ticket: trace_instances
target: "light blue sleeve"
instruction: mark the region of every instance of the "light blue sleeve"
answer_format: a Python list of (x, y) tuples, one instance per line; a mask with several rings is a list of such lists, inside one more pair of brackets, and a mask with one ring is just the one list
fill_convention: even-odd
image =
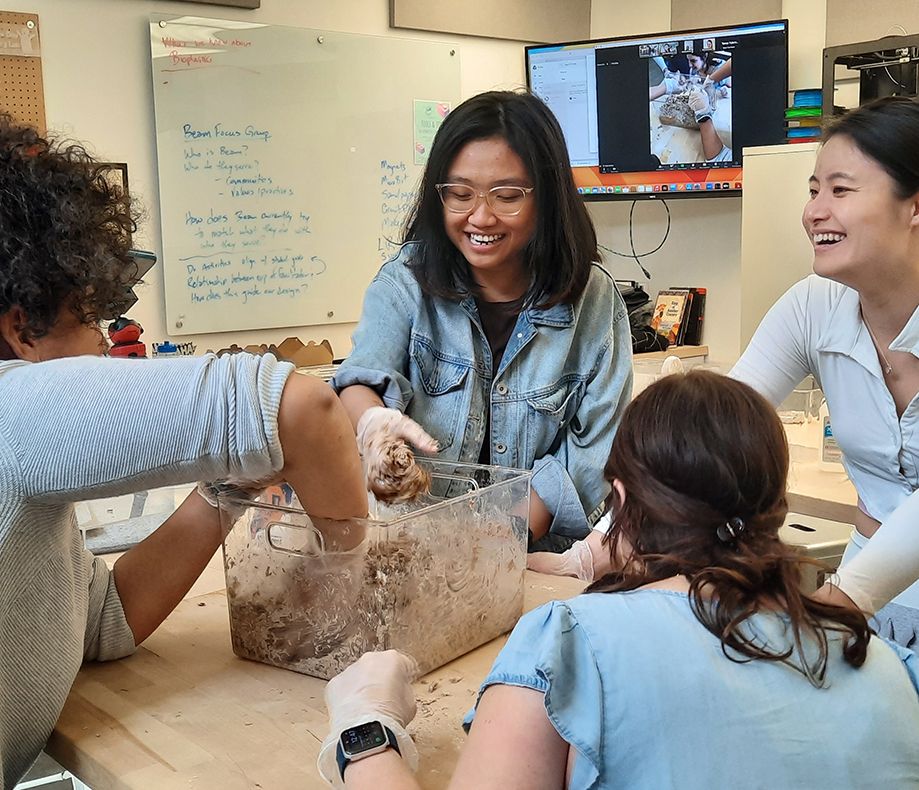
[(404, 256), (400, 255), (397, 259), (384, 265), (365, 292), (360, 320), (352, 336), (352, 350), (330, 382), (337, 393), (349, 386), (359, 384), (372, 388), (379, 394), (387, 407), (405, 411), (414, 392), (408, 377), (409, 355), (413, 314), (398, 271), (393, 267), (404, 266)]
[(633, 374), (631, 336), (626, 309), (616, 288), (612, 286), (612, 304), (607, 306), (613, 316), (611, 337), (598, 358), (594, 375), (587, 383), (586, 390), (576, 413), (565, 431), (560, 447), (554, 454), (534, 460), (532, 487), (553, 514), (550, 532), (577, 538), (585, 538), (591, 527), (587, 516), (599, 516), (601, 507), (609, 492), (609, 486), (603, 477), (603, 471), (622, 415), (631, 398)]
[(809, 290), (813, 278), (809, 277), (795, 284), (773, 305), (761, 322), (741, 357), (728, 375), (747, 384), (755, 389), (775, 406), (779, 405), (808, 373), (813, 373), (807, 351), (807, 317)]
[[(243, 354), (216, 356), (209, 354), (200, 358), (166, 359), (120, 359), (86, 356), (9, 366), (0, 376), (0, 444), (19, 470), (17, 486), (23, 499), (38, 502), (67, 502), (125, 494), (142, 489), (226, 477), (257, 481), (279, 471), (284, 461), (278, 431), (277, 418), (282, 392), (294, 365), (277, 361), (274, 357)], [(52, 448), (53, 452), (35, 453), (35, 447)]]
[[(592, 785), (602, 772), (602, 734), (604, 721), (602, 681), (592, 646), (567, 604), (556, 600), (527, 613), (517, 624), (480, 689), (476, 707), (487, 687), (498, 684), (530, 688), (544, 693), (547, 715), (562, 739), (573, 746), (590, 764), (586, 767), (578, 765), (579, 776), (587, 776), (587, 785)], [(464, 718), (463, 725), (467, 732), (472, 725), (476, 710), (475, 706)]]
[(891, 647), (905, 667), (909, 676), (913, 686), (919, 697), (919, 657), (911, 650), (884, 637), (876, 636), (874, 638), (880, 639)]

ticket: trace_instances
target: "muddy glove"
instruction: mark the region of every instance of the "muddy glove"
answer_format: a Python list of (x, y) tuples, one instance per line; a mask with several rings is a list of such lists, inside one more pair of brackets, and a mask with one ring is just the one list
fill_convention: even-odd
[(433, 453), (439, 449), (437, 442), (414, 421), (397, 410), (379, 406), (372, 406), (363, 413), (357, 425), (357, 444), (363, 459), (368, 488), (378, 500), (388, 503), (411, 501), (429, 489), (431, 481), (429, 473), (417, 466), (407, 441), (423, 451)]
[(688, 94), (688, 105), (694, 111), (696, 123), (700, 123), (706, 120), (711, 120), (712, 116), (712, 109), (707, 94), (700, 90), (695, 89)]
[(330, 716), (330, 733), (323, 743), (318, 760), (319, 771), (325, 780), (337, 788), (342, 788), (344, 784), (337, 757), (339, 739), (345, 730), (370, 722), (379, 722), (395, 736), (399, 753), (413, 771), (417, 769), (418, 753), (414, 743), (405, 728), (415, 715), (416, 705), (411, 683), (417, 673), (417, 665), (411, 657), (394, 650), (379, 652), (368, 652), (343, 672), (329, 681), (325, 693), (326, 706)]

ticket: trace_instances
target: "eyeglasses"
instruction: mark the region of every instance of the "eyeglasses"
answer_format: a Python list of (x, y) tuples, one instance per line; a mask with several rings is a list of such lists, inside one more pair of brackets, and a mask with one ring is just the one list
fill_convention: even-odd
[(471, 213), (478, 205), (478, 200), (483, 197), (489, 207), (495, 214), (503, 216), (513, 216), (519, 214), (523, 207), (527, 196), (533, 191), (535, 187), (503, 186), (496, 186), (485, 192), (480, 192), (467, 185), (446, 183), (435, 185), (443, 204), (449, 212), (466, 214)]

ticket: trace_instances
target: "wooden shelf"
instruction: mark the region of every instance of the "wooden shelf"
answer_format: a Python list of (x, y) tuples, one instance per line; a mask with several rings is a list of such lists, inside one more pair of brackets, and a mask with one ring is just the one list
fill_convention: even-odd
[(675, 356), (681, 358), (703, 357), (709, 355), (708, 345), (690, 346), (683, 345), (671, 347), (665, 351), (650, 352), (634, 354), (634, 360), (650, 360), (659, 359), (663, 360), (669, 356)]

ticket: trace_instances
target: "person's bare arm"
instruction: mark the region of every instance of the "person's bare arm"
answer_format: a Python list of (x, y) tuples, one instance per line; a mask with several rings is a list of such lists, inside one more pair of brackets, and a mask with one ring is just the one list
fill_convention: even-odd
[(385, 405), (375, 390), (365, 385), (356, 384), (344, 388), (339, 394), (340, 399), (355, 431), (362, 415), (367, 408)]
[(115, 582), (127, 622), (133, 632), (135, 644), (140, 645), (178, 604), (197, 579), (221, 543), (223, 535), (218, 511), (193, 491), (174, 513), (154, 532), (119, 558), (114, 567)]
[(720, 153), (724, 145), (710, 117), (699, 122), (699, 127), (704, 155), (707, 160), (712, 160)]
[(292, 373), (283, 392), (278, 417), (279, 436), (284, 456), (284, 466), (281, 473), (297, 494), (303, 508), (311, 515), (332, 519), (364, 518), (367, 514), (367, 499), (361, 462), (346, 409), (329, 385), (315, 377)]
[(553, 517), (543, 501), (536, 492), (531, 489), (530, 493), (529, 508), (529, 529), (532, 534), (534, 540), (540, 538), (547, 533), (551, 525)]
[(569, 747), (552, 725), (545, 708), (545, 694), (534, 689), (504, 685), (494, 685), (487, 689), (480, 700), (468, 740), (449, 786), (450, 790), (562, 790), (565, 786)]
[[(363, 474), (352, 430), (344, 409), (332, 389), (318, 378), (291, 373), (283, 390), (278, 413), (279, 436), (284, 456), (284, 466), (280, 474), (294, 489), (304, 509), (315, 517), (342, 520), (367, 517), (367, 503)], [(182, 599), (220, 545), (223, 537), (218, 511), (194, 492), (153, 534), (119, 558), (114, 567), (115, 581), (127, 621), (138, 645), (149, 636)]]
[[(471, 731), (449, 786), (449, 790), (564, 790), (569, 747), (552, 725), (545, 710), (543, 693), (529, 688), (497, 685), (488, 688), (480, 701)], [(416, 790), (419, 786), (405, 762), (392, 749), (350, 764), (345, 773), (345, 787), (349, 790)]]
[(718, 82), (732, 76), (732, 58), (730, 58), (716, 68), (708, 77), (713, 82)]

